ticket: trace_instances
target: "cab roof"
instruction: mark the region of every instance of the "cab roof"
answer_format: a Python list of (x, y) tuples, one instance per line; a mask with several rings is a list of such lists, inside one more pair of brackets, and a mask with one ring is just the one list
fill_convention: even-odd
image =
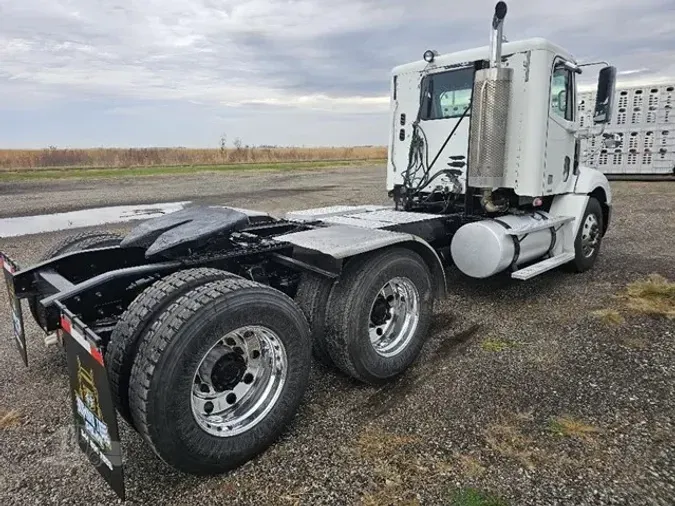
[[(429, 64), (423, 59), (395, 67), (392, 71), (392, 74), (396, 75), (404, 73), (418, 73), (430, 67), (441, 67), (455, 65), (461, 63), (470, 62), (489, 59), (489, 46), (479, 47), (452, 53), (443, 54), (436, 57), (433, 63)], [(503, 43), (502, 52), (504, 56), (512, 54), (536, 50), (545, 50), (561, 56), (572, 63), (576, 63), (574, 57), (567, 51), (561, 47), (543, 38), (532, 38), (523, 40)]]

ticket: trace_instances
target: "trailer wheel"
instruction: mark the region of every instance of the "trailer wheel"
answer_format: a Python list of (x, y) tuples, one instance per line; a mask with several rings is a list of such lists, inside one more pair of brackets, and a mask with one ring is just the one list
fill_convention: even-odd
[[(88, 231), (69, 236), (53, 246), (41, 257), (40, 263), (64, 254), (73, 252), (119, 245), (123, 238), (120, 234), (103, 231)], [(28, 297), (28, 303), (30, 311), (35, 320), (41, 327), (45, 328), (46, 316), (44, 312), (38, 305), (38, 299), (35, 297)]]
[(177, 298), (196, 287), (214, 280), (224, 279), (236, 276), (228, 272), (209, 268), (196, 268), (176, 272), (157, 281), (143, 291), (132, 301), (115, 326), (105, 352), (104, 362), (106, 366), (113, 399), (118, 412), (133, 427), (133, 421), (129, 408), (129, 381), (140, 338), (165, 309)]
[(335, 280), (311, 273), (303, 273), (301, 277), (296, 295), (294, 299), (305, 315), (307, 319), (311, 330), (312, 350), (313, 356), (318, 362), (327, 367), (331, 367), (334, 365), (327, 348), (326, 339), (325, 314), (329, 296)]
[(597, 259), (600, 249), (602, 237), (603, 223), (603, 215), (601, 206), (597, 199), (591, 197), (588, 202), (585, 212), (575, 239), (575, 259), (568, 264), (571, 269), (576, 272), (585, 272), (593, 267)]
[(366, 383), (381, 383), (405, 371), (420, 353), (432, 316), (434, 297), (431, 276), (428, 268), (418, 253), (402, 248), (395, 248), (365, 256), (348, 263), (342, 277), (333, 290), (329, 299), (327, 314), (328, 350), (335, 364), (344, 372)]
[(240, 465), (265, 449), (275, 441), (296, 412), (307, 385), (311, 361), (311, 345), (307, 321), (298, 306), (288, 297), (275, 289), (241, 278), (230, 278), (201, 285), (180, 297), (163, 313), (142, 338), (130, 379), (130, 409), (138, 431), (162, 460), (181, 471), (196, 474), (216, 474)]

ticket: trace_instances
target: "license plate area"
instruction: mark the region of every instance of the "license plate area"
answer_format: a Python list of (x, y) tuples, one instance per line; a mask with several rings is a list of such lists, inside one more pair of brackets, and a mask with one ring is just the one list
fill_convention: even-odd
[(4, 254), (0, 253), (0, 261), (4, 278), (6, 283), (12, 321), (13, 333), (14, 340), (24, 363), (27, 367), (27, 352), (23, 317), (22, 312), (21, 303), (16, 294), (14, 288), (14, 275), (19, 269), (17, 264)]

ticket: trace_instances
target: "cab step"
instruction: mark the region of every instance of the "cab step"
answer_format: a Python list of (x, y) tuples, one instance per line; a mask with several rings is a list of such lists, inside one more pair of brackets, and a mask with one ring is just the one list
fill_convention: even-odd
[(575, 257), (575, 253), (571, 252), (566, 252), (521, 269), (512, 273), (511, 278), (522, 280), (527, 280), (573, 260)]
[(535, 232), (549, 228), (559, 226), (574, 220), (574, 216), (557, 216), (550, 219), (543, 219), (536, 223), (527, 225), (520, 227), (508, 228), (505, 232), (509, 235), (513, 235), (518, 236)]

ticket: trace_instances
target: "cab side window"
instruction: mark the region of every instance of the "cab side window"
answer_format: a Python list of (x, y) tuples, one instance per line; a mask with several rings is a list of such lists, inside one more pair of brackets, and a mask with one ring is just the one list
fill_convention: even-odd
[(421, 84), (422, 93), (421, 102), (421, 112), (420, 116), (422, 120), (436, 120), (461, 117), (470, 106), (471, 100), (475, 68), (469, 67), (430, 74), (424, 77)]
[(573, 75), (572, 71), (562, 66), (556, 66), (553, 73), (551, 88), (551, 98), (550, 102), (552, 112), (562, 118), (568, 121), (574, 121), (574, 96)]

